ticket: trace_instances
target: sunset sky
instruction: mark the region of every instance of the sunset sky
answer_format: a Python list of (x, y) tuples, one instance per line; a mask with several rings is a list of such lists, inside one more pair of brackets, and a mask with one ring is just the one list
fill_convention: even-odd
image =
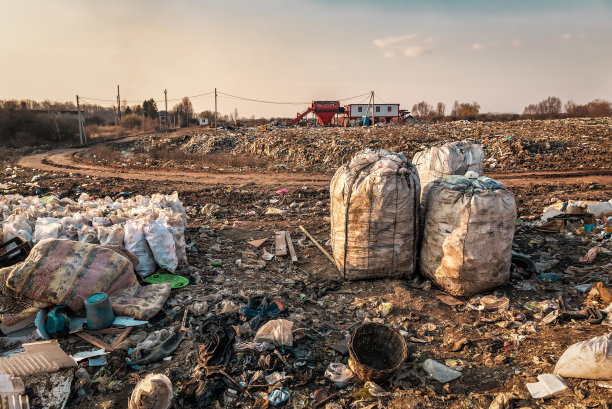
[[(74, 100), (76, 96), (115, 100), (117, 83), (121, 86), (121, 97), (136, 102), (151, 98), (162, 100), (165, 87), (170, 99), (205, 93), (216, 87), (222, 92), (255, 99), (299, 103), (293, 106), (246, 102), (221, 95), (218, 110), (227, 114), (236, 107), (241, 116), (293, 116), (314, 99), (335, 100), (374, 91), (383, 101), (397, 103), (408, 109), (417, 101), (445, 102), (448, 113), (454, 100), (480, 103), (482, 112), (521, 112), (525, 106), (551, 96), (583, 104), (595, 98), (612, 99), (612, 0), (575, 1), (557, 0), (470, 1), (330, 0), (289, 0), (71, 1), (2, 1), (0, 5), (0, 99)], [(215, 107), (211, 95), (191, 99), (197, 112)], [(361, 102), (362, 98), (342, 102)]]

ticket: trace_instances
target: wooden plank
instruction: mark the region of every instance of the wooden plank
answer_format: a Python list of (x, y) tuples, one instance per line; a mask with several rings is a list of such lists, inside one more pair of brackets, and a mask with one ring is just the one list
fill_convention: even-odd
[(274, 234), (276, 235), (275, 240), (275, 255), (278, 256), (283, 256), (287, 255), (287, 249), (285, 233), (284, 231), (278, 231)]
[(298, 260), (292, 241), (289, 231), (285, 231), (286, 239), (287, 246), (290, 254), (292, 263), (294, 263), (298, 262)]
[(93, 336), (87, 333), (83, 332), (77, 332), (75, 334), (84, 340), (97, 347), (105, 349), (106, 351), (110, 351), (111, 350), (111, 346), (110, 346), (104, 342)]
[(114, 350), (115, 349), (127, 338), (133, 329), (135, 327), (127, 327), (119, 337), (114, 342), (111, 347), (110, 351)]
[(307, 236), (330, 261), (335, 265), (335, 261), (331, 255), (310, 235), (303, 226), (300, 225), (299, 227)]

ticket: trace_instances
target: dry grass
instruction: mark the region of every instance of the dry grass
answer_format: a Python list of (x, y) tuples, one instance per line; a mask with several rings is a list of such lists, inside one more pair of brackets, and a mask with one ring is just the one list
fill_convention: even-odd
[(116, 150), (106, 145), (96, 145), (90, 150), (90, 154), (96, 158), (96, 159), (105, 161), (110, 163), (119, 162), (120, 160), (120, 153)]

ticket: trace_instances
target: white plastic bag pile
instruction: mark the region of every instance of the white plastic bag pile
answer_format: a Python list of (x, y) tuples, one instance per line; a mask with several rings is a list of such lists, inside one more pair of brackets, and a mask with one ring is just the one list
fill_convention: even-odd
[(19, 236), (34, 244), (45, 238), (62, 238), (89, 243), (109, 245), (121, 245), (138, 256), (139, 262), (135, 269), (138, 274), (145, 277), (153, 273), (157, 266), (174, 273), (179, 263), (186, 262), (186, 246), (184, 233), (187, 226), (186, 213), (176, 192), (171, 195), (155, 194), (150, 197), (142, 196), (126, 199), (121, 198), (115, 201), (109, 198), (92, 199), (86, 193), (82, 194), (76, 202), (70, 198), (44, 197), (14, 195), (0, 196), (0, 237), (2, 241), (7, 241), (14, 237)]

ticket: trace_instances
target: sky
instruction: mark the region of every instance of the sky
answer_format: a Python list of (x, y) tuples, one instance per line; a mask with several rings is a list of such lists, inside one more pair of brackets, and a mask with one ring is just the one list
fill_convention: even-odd
[[(481, 112), (521, 112), (525, 106), (552, 96), (582, 104), (596, 98), (612, 100), (612, 0), (573, 1), (561, 0), (435, 0), (421, 1), (399, 0), (164, 0), (99, 1), (59, 0), (4, 1), (0, 2), (0, 99), (75, 100), (75, 96), (101, 99), (100, 104), (113, 105), (119, 84), (122, 98), (135, 103), (151, 98), (161, 101), (167, 88), (170, 108), (182, 97), (209, 93), (216, 87), (220, 93), (266, 101), (295, 103), (273, 104), (246, 101), (218, 94), (218, 110), (226, 114), (237, 108), (240, 116), (292, 116), (306, 109), (311, 100), (339, 100), (343, 103), (359, 103), (368, 97), (346, 99), (374, 91), (376, 102), (399, 103), (404, 110), (421, 101), (446, 103), (448, 114), (454, 101), (480, 103)], [(214, 96), (210, 94), (191, 98), (196, 112), (214, 109)]]

